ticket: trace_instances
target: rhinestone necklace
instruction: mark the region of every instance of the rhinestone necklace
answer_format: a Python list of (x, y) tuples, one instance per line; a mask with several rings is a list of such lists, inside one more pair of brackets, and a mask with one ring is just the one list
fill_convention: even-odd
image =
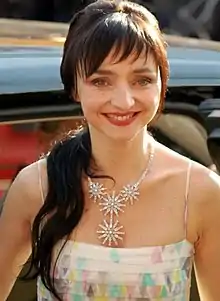
[(123, 213), (125, 208), (127, 204), (133, 205), (139, 198), (140, 193), (139, 188), (141, 183), (149, 172), (153, 160), (154, 154), (154, 149), (151, 143), (150, 146), (149, 158), (147, 167), (142, 174), (138, 181), (134, 184), (130, 184), (124, 185), (120, 192), (117, 195), (114, 189), (110, 194), (104, 186), (104, 185), (97, 182), (92, 182), (91, 178), (88, 178), (89, 198), (99, 205), (99, 209), (104, 215), (103, 222), (99, 226), (97, 231), (98, 237), (101, 241), (104, 246), (107, 242), (108, 247), (113, 245), (117, 246), (119, 241), (123, 241), (124, 234), (123, 227), (118, 221), (119, 213)]

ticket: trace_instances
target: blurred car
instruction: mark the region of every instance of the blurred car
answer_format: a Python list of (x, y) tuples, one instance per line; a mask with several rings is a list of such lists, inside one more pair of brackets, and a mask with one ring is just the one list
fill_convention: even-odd
[[(52, 143), (61, 133), (77, 127), (83, 122), (83, 118), (80, 106), (72, 101), (63, 91), (59, 75), (59, 68), (62, 52), (62, 45), (68, 26), (64, 24), (53, 24), (17, 21), (0, 20), (0, 171), (0, 190), (4, 194), (17, 171), (22, 167), (38, 159), (41, 154), (48, 151)], [(197, 161), (206, 166), (211, 167), (214, 162), (218, 168), (218, 148), (219, 105), (220, 93), (220, 45), (216, 43), (176, 37), (166, 36), (169, 45), (168, 51), (171, 73), (168, 86), (168, 90), (163, 113), (151, 126), (151, 130), (156, 139), (176, 151)], [(35, 282), (25, 284), (18, 281), (7, 301), (29, 301), (34, 300), (36, 292)], [(194, 276), (191, 301), (199, 301)]]

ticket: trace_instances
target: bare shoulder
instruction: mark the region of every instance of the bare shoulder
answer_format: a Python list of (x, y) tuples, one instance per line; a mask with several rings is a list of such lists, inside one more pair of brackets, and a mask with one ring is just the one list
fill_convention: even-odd
[(188, 158), (174, 151), (160, 143), (156, 142), (155, 145), (155, 156), (157, 164), (156, 164), (159, 169), (163, 172), (170, 175), (171, 176), (180, 176), (186, 172), (189, 166), (192, 161)]
[(158, 144), (159, 160), (165, 170), (168, 170), (171, 176), (180, 176), (187, 172), (190, 166), (189, 183), (189, 188), (188, 201), (190, 214), (189, 215), (196, 225), (199, 237), (203, 231), (212, 225), (214, 221), (220, 220), (220, 177), (218, 174), (206, 167), (165, 147), (162, 145)]
[(165, 170), (168, 169), (174, 174), (177, 175), (187, 171), (190, 166), (190, 189), (191, 193), (197, 194), (199, 197), (195, 199), (202, 203), (206, 202), (210, 202), (211, 196), (216, 197), (220, 194), (220, 176), (216, 173), (210, 169), (197, 162), (193, 161), (186, 157), (158, 143), (156, 147), (157, 147), (159, 155), (158, 156), (158, 160)]
[(215, 227), (217, 231), (220, 231), (220, 223), (219, 225), (220, 217), (220, 178), (218, 174), (213, 171), (196, 163), (192, 163), (191, 181), (191, 185), (190, 189), (191, 195), (191, 204), (193, 201), (195, 211), (195, 215), (197, 219), (198, 229), (200, 238), (207, 230), (207, 229), (211, 227)]
[(11, 208), (16, 208), (16, 211), (22, 211), (23, 213), (28, 219), (33, 220), (36, 215), (43, 204), (41, 186), (43, 187), (43, 191), (45, 191), (47, 184), (46, 159), (38, 161), (33, 163), (34, 164), (29, 165), (20, 171), (11, 185), (7, 193), (6, 197), (3, 212), (3, 216), (5, 211), (7, 212), (13, 209)]

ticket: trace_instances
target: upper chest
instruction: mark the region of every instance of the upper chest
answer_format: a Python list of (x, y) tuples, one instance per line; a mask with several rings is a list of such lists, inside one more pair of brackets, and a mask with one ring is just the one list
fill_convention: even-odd
[(104, 219), (109, 222), (112, 213), (113, 221), (118, 221), (126, 233), (126, 241), (123, 242), (129, 246), (152, 245), (158, 245), (170, 243), (178, 241), (184, 237), (185, 229), (185, 213), (187, 204), (185, 196), (185, 182), (182, 177), (161, 177), (161, 179), (151, 179), (151, 181), (146, 181), (140, 186), (139, 193), (133, 201), (122, 202), (119, 194), (120, 190), (109, 190), (103, 198), (91, 198), (89, 193), (85, 193), (86, 201), (86, 207), (82, 218), (75, 233), (75, 239), (92, 243), (98, 243), (97, 236), (97, 229)]

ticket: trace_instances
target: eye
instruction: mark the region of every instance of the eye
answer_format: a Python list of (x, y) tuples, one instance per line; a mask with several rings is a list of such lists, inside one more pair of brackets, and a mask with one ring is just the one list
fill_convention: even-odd
[(108, 83), (107, 79), (102, 78), (98, 78), (91, 81), (91, 82), (94, 86), (99, 87), (104, 87), (109, 85), (109, 81)]
[(144, 87), (148, 85), (152, 82), (152, 79), (145, 77), (139, 79), (134, 83), (137, 84), (142, 87)]

